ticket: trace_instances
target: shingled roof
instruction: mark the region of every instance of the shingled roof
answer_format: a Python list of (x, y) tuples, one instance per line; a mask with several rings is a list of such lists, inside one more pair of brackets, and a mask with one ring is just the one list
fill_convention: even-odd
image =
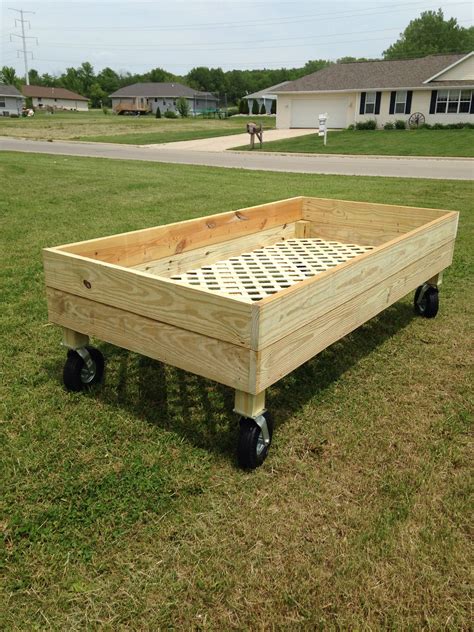
[(23, 95), (27, 97), (44, 98), (55, 98), (80, 101), (89, 101), (86, 97), (63, 88), (28, 85), (23, 85), (22, 88)]
[(218, 100), (215, 96), (208, 92), (198, 91), (179, 83), (153, 82), (145, 82), (141, 83), (137, 83), (121, 88), (110, 95), (110, 97), (166, 97), (173, 98), (186, 97), (190, 98), (197, 97), (207, 98), (210, 100)]
[[(431, 55), (422, 58), (399, 60), (387, 60), (363, 62), (354, 62), (334, 64), (289, 83), (274, 91), (279, 93), (325, 91), (407, 88), (428, 87), (424, 82), (465, 56), (464, 54)], [(439, 85), (462, 86), (467, 82), (454, 80), (447, 82), (435, 81), (427, 85)], [(469, 83), (474, 85), (474, 80)]]
[(18, 97), (23, 98), (21, 93), (15, 86), (6, 84), (0, 84), (0, 96), (7, 96)]

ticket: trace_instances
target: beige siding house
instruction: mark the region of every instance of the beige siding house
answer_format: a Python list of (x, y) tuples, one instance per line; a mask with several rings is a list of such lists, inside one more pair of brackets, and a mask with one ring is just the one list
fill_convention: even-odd
[(11, 85), (0, 84), (0, 116), (21, 115), (24, 99), (24, 98), (17, 88)]
[(147, 112), (156, 113), (157, 109), (163, 114), (167, 111), (177, 112), (177, 100), (183, 96), (188, 102), (191, 116), (209, 110), (215, 110), (218, 106), (218, 100), (212, 93), (195, 90), (180, 83), (152, 82), (145, 82), (130, 85), (122, 88), (110, 95), (114, 111), (118, 113), (135, 112)]
[(81, 111), (88, 111), (88, 98), (63, 88), (28, 85), (23, 85), (22, 90), (23, 96), (32, 98), (32, 104), (35, 109), (45, 109), (48, 107), (55, 109)]
[(318, 128), (318, 114), (328, 112), (328, 127), (333, 128), (344, 128), (359, 121), (375, 119), (379, 128), (387, 122), (401, 119), (408, 121), (411, 114), (418, 112), (424, 115), (427, 124), (442, 123), (474, 122), (474, 53), (464, 54), (431, 55), (424, 58), (386, 61), (357, 62), (333, 65), (289, 83), (274, 91), (278, 95), (277, 128)]

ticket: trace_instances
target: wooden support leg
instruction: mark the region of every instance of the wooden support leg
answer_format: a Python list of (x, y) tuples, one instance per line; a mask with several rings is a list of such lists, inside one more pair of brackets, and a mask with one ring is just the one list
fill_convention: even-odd
[(235, 390), (235, 403), (234, 412), (243, 416), (253, 418), (257, 417), (265, 411), (265, 390), (255, 395), (244, 392), (245, 391)]
[(427, 284), (438, 288), (442, 285), (443, 275), (443, 271), (441, 271), (441, 272), (435, 275), (426, 282)]
[(295, 238), (301, 239), (302, 238), (306, 238), (310, 237), (311, 222), (307, 220), (299, 220), (295, 222)]
[(84, 347), (89, 344), (89, 336), (86, 335), (67, 328), (63, 327), (63, 345), (71, 349), (76, 349)]

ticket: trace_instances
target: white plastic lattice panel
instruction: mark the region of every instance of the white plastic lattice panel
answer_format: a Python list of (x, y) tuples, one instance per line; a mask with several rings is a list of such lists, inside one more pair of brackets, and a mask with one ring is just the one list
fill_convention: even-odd
[(323, 272), (372, 249), (369, 247), (324, 240), (316, 238), (294, 239), (274, 243), (274, 245), (265, 247), (205, 266), (171, 277), (174, 281), (180, 281), (233, 295), (240, 295), (258, 301), (298, 282)]

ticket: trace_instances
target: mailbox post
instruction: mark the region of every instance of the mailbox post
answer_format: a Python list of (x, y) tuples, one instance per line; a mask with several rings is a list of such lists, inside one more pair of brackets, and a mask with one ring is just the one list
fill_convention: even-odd
[(250, 145), (251, 149), (254, 149), (255, 141), (255, 136), (257, 137), (260, 143), (260, 149), (262, 148), (263, 140), (263, 128), (261, 123), (258, 127), (257, 123), (247, 123), (247, 131), (250, 135)]
[(328, 115), (329, 114), (325, 113), (319, 115), (319, 127), (318, 136), (323, 136), (324, 138), (324, 146), (326, 146), (327, 142), (327, 121)]

